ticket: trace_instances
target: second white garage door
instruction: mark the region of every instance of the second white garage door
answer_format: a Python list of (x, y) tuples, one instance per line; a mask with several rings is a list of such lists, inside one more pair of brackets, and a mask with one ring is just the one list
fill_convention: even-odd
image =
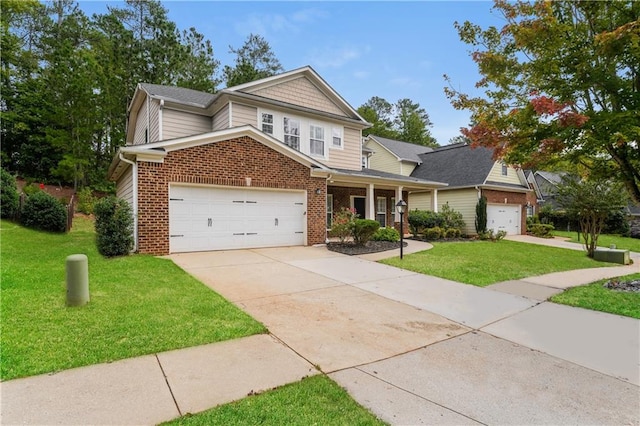
[(285, 191), (258, 189), (208, 187), (198, 187), (171, 185), (169, 192), (170, 253), (182, 252), (267, 247), (301, 245), (305, 245), (306, 223), (306, 193), (301, 191)]
[(496, 232), (502, 230), (506, 231), (508, 235), (516, 235), (520, 234), (521, 212), (519, 205), (513, 205), (503, 204), (497, 205), (487, 204), (487, 229), (492, 229)]

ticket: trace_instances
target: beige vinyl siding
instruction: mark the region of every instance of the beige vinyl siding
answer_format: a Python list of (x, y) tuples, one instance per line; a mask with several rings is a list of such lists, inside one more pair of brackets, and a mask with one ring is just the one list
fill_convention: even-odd
[(118, 180), (116, 186), (116, 197), (123, 199), (129, 203), (129, 205), (133, 207), (133, 167), (129, 166), (125, 172), (121, 176)]
[(524, 184), (521, 181), (516, 169), (507, 165), (507, 176), (502, 175), (502, 163), (498, 161), (494, 163), (494, 164), (487, 178), (487, 181), (506, 183), (520, 185)]
[(401, 170), (401, 165), (396, 156), (392, 154), (384, 147), (373, 140), (370, 140), (367, 146), (373, 150), (374, 152), (369, 159), (369, 168), (390, 173), (400, 174)]
[(256, 90), (249, 89), (248, 92), (257, 95), (301, 106), (344, 116), (346, 114), (336, 105), (321, 91), (305, 77), (303, 76), (295, 79), (268, 87)]
[(251, 106), (235, 103), (231, 103), (231, 104), (232, 124), (231, 122), (232, 127), (237, 127), (245, 125), (251, 125), (258, 128), (257, 117), (257, 107)]
[(448, 202), (450, 207), (459, 212), (462, 213), (465, 226), (462, 232), (471, 235), (476, 234), (475, 227), (475, 210), (478, 199), (478, 192), (474, 189), (461, 189), (457, 190), (438, 191), (438, 211), (441, 211), (442, 206)]
[(145, 136), (148, 124), (147, 107), (147, 102), (145, 101), (140, 108), (138, 112), (137, 118), (135, 124), (135, 128), (133, 144), (138, 145), (144, 144), (147, 142)]
[(159, 119), (160, 107), (159, 100), (156, 99), (152, 99), (149, 104), (150, 113), (149, 118), (150, 125), (149, 134), (149, 142), (156, 142), (160, 140), (159, 129)]
[(217, 131), (215, 130), (220, 130), (225, 129), (229, 127), (229, 104), (227, 104), (214, 116), (213, 121), (213, 125), (212, 130)]
[(361, 153), (362, 153), (361, 142), (361, 130), (345, 127), (343, 129), (343, 149), (328, 149), (329, 156), (328, 160), (325, 161), (326, 165), (333, 168), (338, 168), (352, 170), (361, 170), (362, 166)]
[(196, 114), (165, 108), (163, 110), (163, 139), (167, 140), (187, 136), (210, 132), (212, 126), (211, 118)]
[(416, 166), (416, 163), (405, 161), (400, 161), (400, 172), (399, 174), (406, 176), (410, 176)]
[(431, 204), (431, 192), (420, 192), (418, 193), (410, 193), (409, 195), (408, 208), (411, 210), (425, 210), (432, 211)]

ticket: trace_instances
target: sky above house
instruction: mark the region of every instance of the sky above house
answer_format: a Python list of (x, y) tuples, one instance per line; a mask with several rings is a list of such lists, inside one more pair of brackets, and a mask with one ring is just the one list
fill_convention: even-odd
[[(468, 20), (485, 28), (489, 26), (503, 27), (504, 19), (492, 9), (492, 2), (482, 1), (359, 1), (353, 2), (331, 1), (317, 2), (295, 1), (207, 1), (174, 0), (162, 2), (171, 18), (181, 30), (193, 26), (212, 42), (215, 57), (224, 65), (232, 65), (235, 57), (229, 53), (229, 46), (240, 47), (250, 33), (259, 34), (269, 42), (273, 51), (287, 71), (307, 65), (313, 67), (352, 107), (357, 108), (375, 95), (392, 102), (408, 97), (425, 109), (433, 123), (431, 133), (441, 145), (447, 144), (449, 139), (460, 134), (459, 129), (469, 124), (469, 112), (454, 110), (444, 93), (444, 74), (449, 75), (453, 88), (476, 95), (475, 84), (480, 78), (477, 69), (469, 54), (471, 47), (461, 42), (453, 23)], [(117, 5), (122, 2), (80, 0), (80, 7), (88, 14), (107, 12), (107, 5)]]

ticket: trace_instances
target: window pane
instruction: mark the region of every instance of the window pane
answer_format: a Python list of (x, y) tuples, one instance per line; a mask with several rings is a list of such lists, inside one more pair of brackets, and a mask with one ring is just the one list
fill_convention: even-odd
[(333, 146), (340, 147), (342, 146), (342, 134), (341, 129), (337, 128), (333, 128), (332, 131), (332, 140)]
[(300, 146), (299, 141), (299, 121), (285, 117), (283, 118), (284, 134), (284, 140), (285, 144), (299, 151)]
[(377, 200), (377, 212), (380, 213), (386, 213), (386, 198), (380, 197), (378, 197)]
[(380, 225), (380, 227), (386, 227), (386, 215), (384, 214), (378, 213), (377, 216), (377, 220)]
[(319, 126), (310, 125), (310, 150), (311, 154), (318, 155), (324, 155), (324, 128)]

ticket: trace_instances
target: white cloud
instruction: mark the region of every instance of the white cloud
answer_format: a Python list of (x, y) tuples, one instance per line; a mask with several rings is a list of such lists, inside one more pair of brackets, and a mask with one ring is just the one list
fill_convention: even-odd
[(395, 86), (398, 86), (414, 88), (418, 88), (422, 87), (422, 83), (420, 81), (413, 79), (409, 77), (395, 77), (390, 80), (390, 83)]
[(283, 32), (296, 34), (300, 32), (302, 24), (308, 25), (328, 17), (328, 13), (316, 8), (309, 8), (300, 10), (287, 15), (281, 14), (251, 14), (245, 19), (241, 21), (236, 21), (234, 27), (236, 32), (241, 35), (247, 35), (250, 33), (259, 34), (266, 38), (270, 35)]
[(362, 71), (355, 71), (353, 74), (354, 77), (358, 79), (365, 79), (369, 77), (370, 76), (370, 72), (368, 71), (364, 71), (360, 70)]
[(339, 68), (349, 62), (359, 58), (370, 50), (369, 46), (360, 47), (350, 46), (345, 46), (341, 47), (327, 47), (320, 49), (313, 49), (309, 55), (309, 61), (319, 68)]

